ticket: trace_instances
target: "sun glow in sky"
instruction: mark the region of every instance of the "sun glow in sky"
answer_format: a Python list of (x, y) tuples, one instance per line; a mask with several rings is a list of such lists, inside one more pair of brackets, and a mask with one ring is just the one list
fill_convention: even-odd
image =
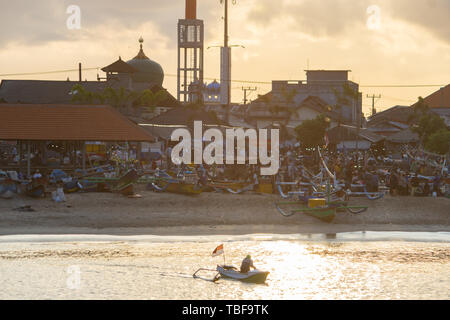
[[(249, 99), (271, 91), (271, 80), (305, 80), (304, 69), (351, 69), (350, 79), (360, 84), (363, 95), (363, 110), (368, 116), (372, 100), (365, 98), (367, 94), (382, 94), (376, 105), (379, 111), (395, 105), (409, 105), (415, 102), (418, 96), (426, 96), (440, 87), (392, 88), (366, 87), (372, 85), (444, 85), (450, 82), (450, 0), (282, 0), (238, 0), (236, 5), (230, 5), (230, 44), (246, 46), (233, 48), (232, 65), (232, 80), (245, 80), (265, 83), (246, 83), (234, 82), (232, 86), (232, 102), (243, 102), (242, 86), (255, 86), (259, 88)], [(125, 60), (133, 58), (138, 52), (140, 35), (145, 39), (144, 50), (147, 56), (161, 64), (165, 72), (164, 86), (176, 96), (176, 70), (177, 64), (176, 32), (177, 20), (184, 17), (184, 0), (130, 0), (126, 2), (99, 0), (44, 0), (32, 2), (24, 0), (11, 1), (2, 0), (0, 15), (0, 75), (71, 69), (76, 69), (79, 61), (86, 68), (103, 67), (113, 62), (120, 56)], [(218, 0), (198, 0), (198, 18), (205, 21), (205, 47), (221, 45), (223, 41), (223, 7)], [(205, 49), (205, 76), (208, 82), (220, 78), (219, 48)], [(77, 79), (77, 72), (19, 76), (0, 76), (1, 79)], [(66, 25), (68, 5), (77, 4), (81, 10), (81, 29), (69, 30)], [(84, 71), (83, 79), (96, 80), (97, 70)], [(367, 11), (374, 4), (380, 11)]]

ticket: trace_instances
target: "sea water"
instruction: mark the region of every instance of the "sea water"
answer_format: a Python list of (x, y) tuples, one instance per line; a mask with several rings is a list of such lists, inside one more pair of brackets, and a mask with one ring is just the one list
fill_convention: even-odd
[[(268, 234), (233, 236), (191, 236), (187, 237), (143, 236), (68, 235), (21, 235), (0, 237), (0, 299), (246, 299), (450, 299), (450, 233), (357, 232), (351, 233), (320, 235), (282, 235)], [(216, 265), (224, 262), (238, 266), (247, 253), (251, 255), (257, 268), (261, 270), (270, 271), (266, 284), (262, 285), (244, 283), (222, 279), (215, 283), (208, 281), (214, 277), (215, 271), (201, 271), (197, 280), (191, 276), (199, 268), (215, 269)], [(211, 257), (214, 247), (224, 243), (225, 256)]]

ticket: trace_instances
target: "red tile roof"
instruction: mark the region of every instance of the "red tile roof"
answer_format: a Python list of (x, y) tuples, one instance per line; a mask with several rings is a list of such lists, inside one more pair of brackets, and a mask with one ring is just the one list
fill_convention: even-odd
[(154, 141), (154, 137), (128, 119), (110, 106), (55, 105), (17, 104), (0, 104), (0, 140), (43, 140), (88, 141), (131, 141), (135, 142), (144, 141)]

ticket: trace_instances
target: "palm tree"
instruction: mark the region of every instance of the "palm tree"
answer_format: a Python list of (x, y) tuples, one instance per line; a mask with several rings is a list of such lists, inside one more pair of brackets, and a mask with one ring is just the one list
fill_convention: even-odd
[(284, 89), (283, 91), (282, 89), (282, 95), (284, 99), (284, 101), (288, 107), (292, 105), (294, 103), (294, 99), (297, 94), (297, 91), (294, 89), (289, 90)]
[(71, 92), (68, 94), (72, 95), (71, 101), (80, 104), (92, 104), (94, 99), (94, 94), (91, 92), (86, 90), (82, 85), (78, 84), (73, 86)]
[(104, 104), (105, 100), (103, 93), (97, 92), (93, 92), (86, 90), (81, 84), (77, 84), (72, 87), (70, 94), (72, 95), (71, 101), (75, 103), (88, 105), (97, 104)]
[(151, 91), (150, 89), (147, 89), (143, 91), (142, 92), (137, 100), (139, 104), (148, 110), (148, 111), (153, 112), (155, 107), (167, 98), (167, 92), (164, 90), (160, 90), (156, 92)]
[(127, 108), (130, 101), (131, 93), (127, 91), (124, 87), (120, 87), (120, 88), (116, 90), (116, 89), (109, 87), (108, 87), (103, 90), (103, 96), (106, 102), (113, 107), (119, 110), (123, 110)]

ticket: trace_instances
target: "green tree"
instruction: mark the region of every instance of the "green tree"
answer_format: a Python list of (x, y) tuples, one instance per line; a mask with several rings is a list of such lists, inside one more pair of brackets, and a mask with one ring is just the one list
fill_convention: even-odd
[(352, 89), (348, 83), (346, 83), (342, 85), (342, 89), (341, 91), (336, 89), (337, 88), (333, 88), (333, 93), (336, 99), (336, 103), (334, 107), (335, 111), (339, 114), (338, 124), (339, 126), (342, 122), (342, 111), (344, 106), (351, 107), (353, 107), (353, 103), (358, 100), (359, 96), (359, 92), (356, 90)]
[(281, 93), (284, 99), (284, 103), (285, 103), (287, 107), (293, 107), (294, 105), (294, 99), (297, 94), (297, 91), (294, 89), (289, 90), (283, 89)]
[(130, 101), (131, 96), (130, 92), (125, 89), (124, 87), (120, 87), (119, 89), (115, 89), (110, 87), (106, 87), (103, 92), (103, 96), (105, 97), (105, 101), (114, 108), (119, 109), (126, 107)]
[(425, 144), (425, 148), (429, 151), (435, 153), (443, 155), (448, 154), (450, 151), (450, 130), (444, 129), (446, 130), (440, 130), (430, 135)]
[(428, 113), (423, 115), (422, 115), (416, 124), (412, 126), (412, 131), (418, 134), (423, 144), (425, 144), (430, 136), (439, 131), (447, 129), (444, 121), (441, 117), (436, 114), (432, 113)]
[(429, 113), (429, 106), (427, 105), (422, 97), (418, 97), (418, 101), (413, 107), (413, 114), (411, 114), (408, 118), (408, 123), (410, 124), (414, 124), (418, 122), (424, 116)]
[(98, 98), (98, 95), (85, 89), (82, 85), (78, 84), (77, 84), (72, 87), (72, 89), (70, 93), (72, 96), (71, 101), (75, 103), (82, 104), (88, 104), (86, 105), (94, 104)]
[(167, 92), (164, 90), (160, 90), (154, 93), (154, 92), (148, 89), (144, 90), (143, 90), (139, 97), (137, 101), (139, 105), (147, 109), (148, 111), (153, 112), (155, 107), (160, 103), (167, 99)]
[(330, 124), (329, 119), (325, 115), (321, 114), (312, 120), (307, 120), (297, 127), (295, 129), (297, 136), (298, 141), (301, 143), (304, 148), (314, 148), (324, 144), (324, 139), (325, 133)]

